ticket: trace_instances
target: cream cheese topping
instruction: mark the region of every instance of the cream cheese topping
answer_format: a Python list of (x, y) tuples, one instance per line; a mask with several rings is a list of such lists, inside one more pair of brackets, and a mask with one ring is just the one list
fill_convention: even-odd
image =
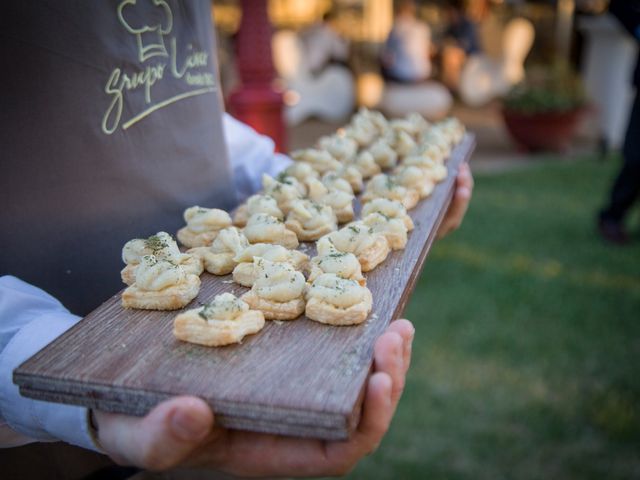
[(247, 201), (247, 210), (248, 216), (258, 213), (263, 213), (268, 214), (281, 220), (284, 218), (284, 214), (278, 206), (277, 200), (273, 197), (269, 195), (257, 194), (250, 197)]
[(250, 217), (244, 230), (244, 233), (249, 242), (256, 243), (268, 243), (272, 240), (277, 241), (277, 239), (281, 238), (286, 228), (284, 224), (278, 218), (266, 214), (258, 213), (260, 214), (255, 214)]
[(337, 220), (332, 208), (327, 205), (322, 205), (312, 200), (298, 200), (293, 203), (288, 216), (288, 220), (297, 220), (305, 230), (314, 230), (329, 226), (333, 229), (337, 229)]
[(169, 287), (177, 285), (185, 281), (186, 275), (182, 267), (165, 260), (160, 260), (152, 255), (145, 255), (136, 270), (135, 279), (136, 286), (142, 290), (151, 291), (159, 291)]
[(229, 226), (233, 223), (228, 213), (223, 210), (212, 208), (212, 209), (195, 206), (193, 207), (187, 208), (184, 213), (184, 218), (187, 225), (187, 229), (194, 233), (200, 233), (220, 230)]
[(229, 293), (224, 293), (214, 297), (214, 299), (208, 303), (204, 304), (197, 312), (199, 316), (208, 321), (223, 321), (236, 320), (243, 314), (249, 310), (249, 305), (240, 299)]
[(122, 256), (123, 262), (129, 265), (135, 265), (141, 262), (142, 257), (146, 255), (153, 255), (160, 260), (166, 260), (177, 264), (182, 262), (188, 255), (181, 253), (177, 244), (171, 235), (165, 232), (159, 232), (146, 239), (134, 239), (127, 242), (124, 246), (122, 252)]
[(235, 255), (249, 246), (249, 242), (243, 233), (237, 227), (230, 227), (220, 231), (210, 248), (211, 252), (215, 254), (220, 254), (227, 253)]
[(321, 137), (318, 142), (318, 147), (327, 151), (335, 158), (341, 161), (348, 161), (356, 155), (358, 149), (358, 145), (356, 141), (343, 135), (335, 134), (333, 135)]
[(257, 269), (257, 277), (252, 288), (260, 298), (282, 303), (291, 301), (302, 296), (305, 288), (305, 279), (302, 273), (298, 272), (288, 263), (272, 262), (265, 259), (256, 258), (254, 261)]
[(237, 254), (233, 261), (240, 263), (246, 263), (253, 262), (255, 258), (263, 258), (273, 262), (286, 262), (290, 260), (290, 251), (283, 246), (264, 243), (258, 243), (249, 246)]
[(365, 298), (366, 287), (362, 287), (354, 280), (342, 278), (332, 273), (324, 273), (316, 278), (313, 282), (307, 293), (307, 299), (315, 298), (339, 308), (345, 309), (362, 302)]

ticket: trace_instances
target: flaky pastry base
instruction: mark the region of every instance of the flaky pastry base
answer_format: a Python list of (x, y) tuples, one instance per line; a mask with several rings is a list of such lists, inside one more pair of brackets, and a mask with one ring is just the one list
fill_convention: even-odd
[(344, 326), (360, 324), (364, 322), (368, 316), (372, 308), (372, 299), (371, 292), (367, 289), (365, 293), (365, 298), (360, 302), (347, 308), (339, 308), (327, 302), (314, 298), (309, 299), (306, 305), (305, 314), (309, 319), (322, 323), (335, 326)]
[(256, 279), (257, 275), (255, 271), (254, 264), (251, 262), (244, 262), (239, 264), (233, 269), (232, 276), (234, 282), (246, 287), (252, 287)]
[(201, 258), (204, 265), (204, 269), (208, 272), (215, 275), (226, 275), (232, 272), (232, 271), (237, 264), (233, 259), (235, 257), (235, 253), (228, 252), (222, 253), (213, 253), (209, 247), (197, 247), (187, 251), (187, 253)]
[(372, 270), (386, 259), (390, 251), (389, 243), (385, 237), (381, 235), (378, 235), (373, 245), (356, 256), (361, 264), (362, 272), (367, 272)]
[(340, 209), (333, 209), (339, 224), (347, 223), (353, 221), (355, 216), (353, 205), (353, 201), (349, 203)]
[(186, 227), (183, 227), (177, 232), (176, 236), (182, 245), (189, 248), (209, 246), (213, 243), (219, 232), (218, 230), (195, 233), (190, 230)]
[(258, 333), (264, 326), (265, 322), (264, 316), (261, 311), (254, 310), (250, 310), (233, 320), (215, 320), (210, 322), (202, 318), (194, 311), (189, 311), (177, 315), (174, 321), (174, 326), (173, 333), (176, 338), (183, 341), (206, 346), (222, 346), (240, 342), (246, 335)]
[(386, 238), (387, 241), (391, 250), (400, 250), (405, 248), (408, 238), (406, 234), (402, 234), (399, 232), (378, 231), (378, 233)]
[(318, 228), (314, 229), (305, 229), (299, 221), (295, 219), (287, 219), (285, 222), (285, 226), (296, 234), (299, 241), (313, 241), (317, 240), (324, 235), (333, 231), (336, 229), (334, 225), (326, 224)]
[[(185, 273), (200, 276), (204, 270), (203, 259), (197, 255), (190, 255), (189, 259), (179, 265), (184, 269)], [(127, 285), (133, 285), (135, 282), (135, 276), (138, 265), (128, 264), (121, 271), (121, 280)]]
[(199, 277), (192, 274), (188, 274), (184, 282), (174, 286), (169, 287), (159, 291), (148, 291), (142, 290), (134, 284), (128, 287), (122, 294), (122, 306), (126, 308), (152, 310), (174, 310), (179, 309), (185, 306), (198, 295), (201, 282)]
[(287, 302), (276, 302), (264, 299), (260, 297), (252, 290), (242, 295), (240, 298), (249, 305), (252, 310), (259, 310), (263, 313), (265, 318), (269, 320), (293, 320), (297, 318), (304, 312), (306, 303), (303, 296)]
[(247, 204), (246, 203), (239, 206), (236, 210), (233, 217), (233, 225), (240, 228), (245, 227), (249, 217), (249, 213)]

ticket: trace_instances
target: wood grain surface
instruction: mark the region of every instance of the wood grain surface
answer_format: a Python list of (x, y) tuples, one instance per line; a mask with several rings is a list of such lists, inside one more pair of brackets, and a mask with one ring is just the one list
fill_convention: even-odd
[[(172, 322), (177, 312), (124, 310), (117, 294), (15, 370), (14, 380), (23, 396), (49, 401), (87, 406), (92, 408), (141, 416), (160, 402), (172, 396), (186, 394), (198, 396), (206, 400), (216, 413), (216, 422), (230, 428), (325, 439), (346, 439), (353, 430), (359, 419), (363, 388), (371, 366), (374, 342), (390, 322), (402, 314), (444, 214), (451, 200), (458, 165), (468, 160), (475, 146), (475, 137), (468, 133), (454, 150), (448, 163), (449, 177), (436, 187), (432, 197), (422, 201), (410, 213), (415, 223), (405, 250), (392, 252), (384, 263), (365, 276), (374, 299), (372, 312), (365, 324), (348, 327), (331, 327), (302, 318), (289, 322), (269, 322), (260, 333), (245, 338), (242, 344), (218, 348), (211, 348), (180, 342), (172, 336)], [(238, 295), (247, 290), (231, 281), (231, 276), (217, 277), (205, 272), (202, 276), (202, 287), (198, 297), (186, 308), (192, 308), (220, 293), (230, 291)], [(311, 251), (313, 246), (303, 245), (301, 249)]]

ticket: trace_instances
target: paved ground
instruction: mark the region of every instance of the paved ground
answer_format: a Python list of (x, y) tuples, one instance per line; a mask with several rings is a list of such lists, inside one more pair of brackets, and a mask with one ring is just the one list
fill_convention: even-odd
[[(533, 155), (519, 150), (509, 138), (502, 121), (499, 104), (492, 104), (485, 107), (477, 109), (457, 105), (453, 108), (452, 115), (460, 118), (467, 128), (477, 134), (478, 147), (472, 163), (473, 171), (502, 171), (529, 165), (538, 161), (541, 157), (548, 158), (548, 155), (542, 154)], [(289, 150), (312, 146), (320, 136), (329, 134), (336, 130), (342, 124), (332, 124), (313, 119), (309, 120), (298, 126), (289, 129)], [(596, 151), (597, 141), (597, 136), (593, 127), (594, 121), (588, 118), (584, 120), (583, 125), (571, 151), (559, 156), (564, 161), (570, 161), (579, 156)]]

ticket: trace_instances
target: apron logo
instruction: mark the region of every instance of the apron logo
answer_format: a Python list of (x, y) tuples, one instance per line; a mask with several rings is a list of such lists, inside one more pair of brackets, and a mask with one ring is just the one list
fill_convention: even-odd
[[(163, 0), (124, 0), (117, 6), (117, 18), (128, 34), (135, 35), (138, 49), (138, 60), (142, 67), (137, 70), (125, 72), (122, 68), (115, 68), (108, 77), (103, 91), (110, 97), (110, 103), (102, 118), (102, 132), (109, 135), (120, 127), (125, 130), (132, 126), (152, 113), (171, 104), (187, 98), (214, 92), (217, 88), (213, 73), (209, 67), (209, 52), (194, 50), (190, 43), (187, 47), (187, 53), (179, 54), (175, 36), (170, 37), (168, 51), (164, 38), (170, 34), (174, 23), (173, 14), (167, 2)], [(189, 88), (186, 91), (152, 104), (152, 87), (166, 76), (180, 81)], [(126, 121), (122, 121), (125, 96), (131, 92), (132, 96), (136, 91), (143, 91), (145, 108)], [(137, 13), (136, 8), (145, 1), (153, 3), (153, 9)], [(155, 63), (149, 62), (143, 66), (144, 63), (153, 58), (159, 58)]]
[[(155, 56), (169, 57), (164, 41), (164, 36), (170, 33), (173, 25), (173, 14), (168, 4), (163, 0), (151, 0), (156, 7), (153, 11), (155, 18), (142, 20), (136, 14), (135, 8), (138, 4), (138, 0), (125, 0), (117, 7), (117, 15), (120, 22), (128, 32), (136, 36), (138, 51), (138, 58), (141, 63)], [(127, 18), (129, 13), (131, 14), (128, 20)]]

